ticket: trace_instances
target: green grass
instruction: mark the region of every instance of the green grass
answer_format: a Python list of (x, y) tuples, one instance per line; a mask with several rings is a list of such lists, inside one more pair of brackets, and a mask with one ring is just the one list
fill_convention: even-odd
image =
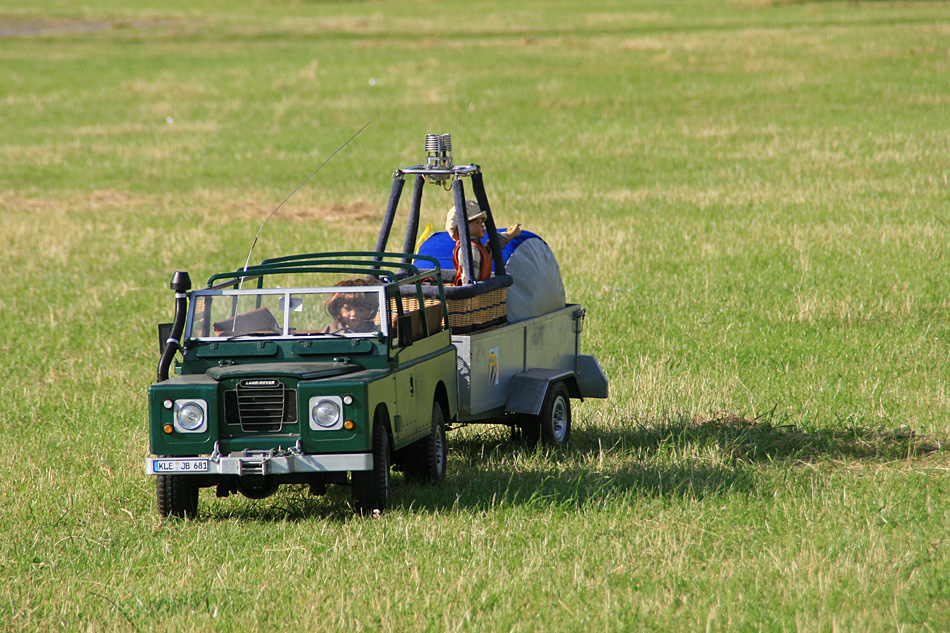
[[(504, 9), (490, 2), (75, 2), (6, 0), (0, 14), (0, 270), (8, 284), (0, 295), (0, 577), (0, 630), (129, 631), (247, 630), (464, 631), (938, 631), (950, 629), (950, 462), (943, 447), (950, 439), (950, 282), (946, 276), (950, 190), (949, 5), (945, 2), (542, 2), (534, 0)], [(376, 520), (352, 517), (343, 490), (318, 499), (295, 487), (258, 502), (203, 493), (198, 521), (159, 521), (152, 482), (146, 475), (146, 392), (157, 366), (156, 324), (172, 314), (171, 272), (188, 269), (196, 281), (242, 264), (261, 221), (326, 157), (371, 118), (374, 123), (292, 198), (264, 230), (253, 259), (337, 247), (371, 248), (394, 168), (420, 162), (425, 132), (452, 132), (458, 160), (479, 163), (500, 224), (518, 221), (545, 238), (558, 255), (570, 300), (588, 308), (585, 343), (611, 377), (611, 399), (575, 404), (574, 440), (566, 449), (531, 451), (490, 426), (450, 433), (449, 476), (440, 488), (417, 488), (397, 476), (393, 510)], [(424, 219), (438, 226), (451, 200), (428, 191)]]

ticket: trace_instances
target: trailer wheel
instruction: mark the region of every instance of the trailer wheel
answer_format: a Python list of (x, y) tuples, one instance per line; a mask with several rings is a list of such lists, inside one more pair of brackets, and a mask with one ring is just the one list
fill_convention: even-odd
[(440, 403), (436, 400), (433, 404), (433, 408), (430, 434), (410, 447), (411, 449), (405, 460), (404, 469), (407, 476), (424, 483), (438, 483), (443, 481), (446, 475), (447, 457), (445, 421), (445, 415)]
[(549, 385), (540, 413), (540, 424), (541, 438), (544, 443), (550, 445), (564, 445), (569, 440), (571, 431), (571, 409), (568, 391), (562, 381)]
[(180, 475), (156, 475), (156, 490), (159, 515), (163, 517), (175, 516), (181, 518), (194, 518), (197, 514), (199, 487), (194, 484), (191, 477)]
[(373, 468), (369, 471), (353, 471), (352, 476), (352, 487), (353, 505), (356, 512), (362, 515), (371, 514), (375, 511), (383, 512), (388, 505), (391, 493), (389, 438), (386, 428), (381, 420), (377, 419), (374, 424), (373, 439)]

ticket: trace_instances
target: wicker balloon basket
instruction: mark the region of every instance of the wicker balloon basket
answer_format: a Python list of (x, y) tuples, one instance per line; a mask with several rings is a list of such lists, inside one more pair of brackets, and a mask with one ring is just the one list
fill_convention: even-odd
[[(446, 299), (450, 327), (455, 334), (465, 334), (502, 325), (506, 322), (506, 304), (507, 288), (504, 287), (464, 299)], [(418, 299), (412, 297), (403, 297), (403, 312), (410, 312), (419, 309)], [(425, 305), (427, 307), (440, 304), (438, 299), (425, 298)], [(391, 308), (393, 315), (396, 311), (395, 299), (391, 299), (392, 303)]]

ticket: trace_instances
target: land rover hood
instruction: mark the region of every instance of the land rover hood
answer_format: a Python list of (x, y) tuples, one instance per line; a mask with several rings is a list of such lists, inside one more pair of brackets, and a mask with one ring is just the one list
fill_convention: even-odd
[(219, 381), (230, 378), (265, 377), (290, 377), (302, 380), (311, 380), (327, 378), (348, 374), (363, 369), (359, 365), (351, 363), (321, 362), (290, 362), (286, 363), (253, 363), (215, 367), (207, 370), (206, 374), (215, 380)]

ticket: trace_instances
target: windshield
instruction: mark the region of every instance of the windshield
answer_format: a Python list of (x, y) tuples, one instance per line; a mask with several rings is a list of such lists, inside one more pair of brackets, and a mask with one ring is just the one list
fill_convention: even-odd
[(380, 333), (386, 334), (386, 326), (380, 319), (384, 291), (382, 286), (360, 286), (344, 288), (232, 290), (201, 290), (192, 292), (185, 339), (226, 339), (234, 337), (322, 336), (375, 336)]

